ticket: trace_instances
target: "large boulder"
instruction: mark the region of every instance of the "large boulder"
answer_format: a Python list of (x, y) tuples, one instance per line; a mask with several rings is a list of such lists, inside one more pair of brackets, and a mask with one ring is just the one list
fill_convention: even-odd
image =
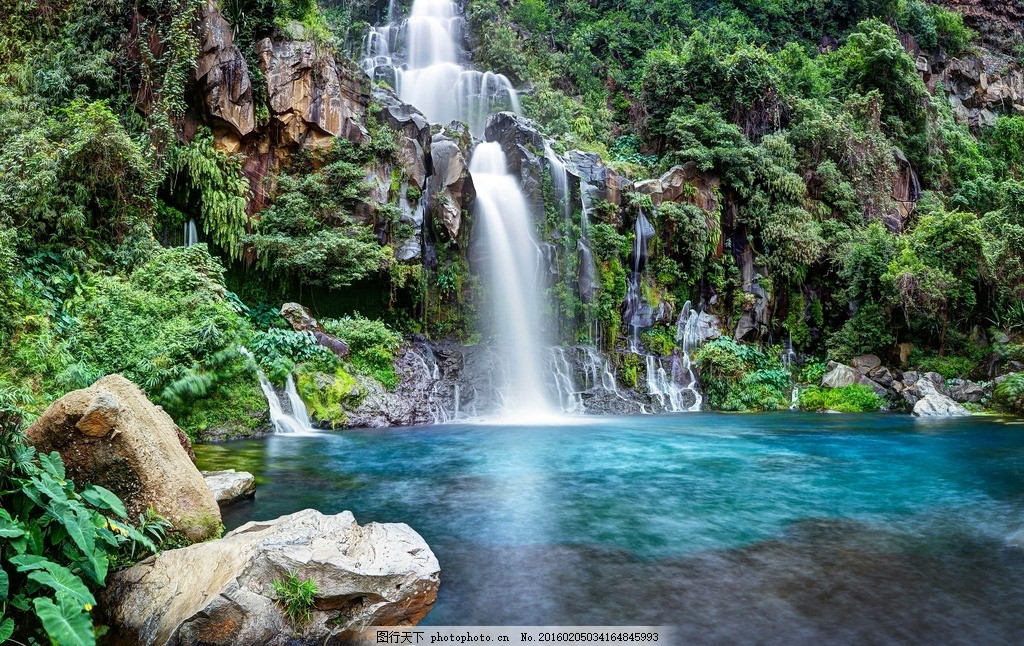
[(987, 393), (985, 388), (980, 384), (969, 380), (959, 379), (955, 379), (950, 388), (950, 397), (959, 403), (978, 403), (985, 399)]
[[(428, 546), (414, 530), (403, 524), (357, 524), (350, 511), (328, 517), (310, 509), (271, 521), (248, 523), (217, 540), (161, 553), (112, 576), (104, 596), (108, 617), (127, 642), (144, 646), (164, 645), (243, 644), (247, 646), (282, 646), (348, 643), (355, 632), (372, 625), (415, 625), (432, 609), (439, 584), (439, 564)], [(313, 580), (317, 587), (310, 620), (298, 626), (287, 620), (272, 584), (293, 574), (301, 580)]]
[(545, 167), (545, 142), (535, 122), (510, 112), (503, 112), (491, 116), (488, 120), (485, 133), (486, 141), (498, 143), (506, 157), (509, 173), (516, 177), (531, 211), (536, 214), (543, 213), (544, 208), (543, 184), (547, 174)]
[(841, 388), (856, 384), (860, 376), (854, 369), (846, 365), (831, 361), (826, 368), (826, 373), (822, 379), (821, 385), (825, 387), (834, 388)]
[(218, 504), (223, 507), (254, 496), (256, 491), (255, 477), (251, 473), (245, 472), (239, 472), (233, 469), (218, 471), (206, 471), (202, 472), (203, 477)]
[(103, 486), (122, 498), (131, 517), (135, 517), (150, 508), (169, 519), (174, 529), (194, 540), (204, 540), (216, 534), (221, 522), (219, 507), (189, 455), (190, 447), (187, 439), (166, 412), (151, 403), (140, 389), (121, 375), (111, 375), (101, 379), (88, 388), (69, 393), (50, 406), (37, 422), (26, 430), (27, 439), (41, 452), (59, 451), (66, 465), (68, 477), (79, 485), (92, 484)]
[(407, 176), (421, 190), (426, 188), (426, 180), (432, 171), (430, 154), (431, 140), (431, 130), (429, 122), (415, 107), (402, 102), (390, 92), (380, 88), (375, 88), (374, 93), (375, 117), (399, 134), (399, 160)]
[(912, 413), (915, 417), (947, 417), (968, 416), (972, 415), (963, 406), (952, 399), (940, 375), (933, 373), (927, 373), (919, 378), (902, 394), (909, 399), (915, 398)]

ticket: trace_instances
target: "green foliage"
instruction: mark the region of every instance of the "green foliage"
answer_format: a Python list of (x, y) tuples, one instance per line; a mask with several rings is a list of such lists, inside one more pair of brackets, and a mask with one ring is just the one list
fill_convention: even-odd
[(800, 392), (799, 405), (801, 410), (816, 412), (833, 411), (850, 413), (869, 412), (875, 412), (879, 410), (883, 403), (880, 397), (868, 386), (854, 384), (849, 386), (838, 388), (811, 387)]
[(340, 319), (323, 321), (324, 329), (348, 343), (351, 351), (350, 360), (354, 371), (358, 374), (372, 377), (389, 389), (395, 388), (399, 380), (394, 364), (394, 357), (401, 344), (401, 335), (390, 328), (383, 321), (366, 319), (358, 314)]
[(347, 419), (347, 411), (354, 409), (362, 402), (365, 393), (354, 377), (340, 365), (331, 372), (326, 372), (313, 366), (304, 366), (299, 370), (296, 385), (297, 391), (306, 405), (313, 420), (333, 428), (340, 428)]
[(934, 372), (941, 375), (946, 379), (969, 378), (978, 366), (978, 361), (969, 357), (957, 356), (922, 356), (921, 352), (914, 350), (909, 358), (909, 363), (916, 367), (918, 371), (923, 373)]
[(1019, 415), (1024, 415), (1024, 373), (1015, 373), (1008, 376), (1001, 382), (997, 385), (994, 391), (994, 398), (997, 404)]
[(875, 304), (867, 304), (860, 307), (854, 315), (844, 323), (842, 327), (830, 336), (826, 342), (829, 357), (834, 360), (844, 362), (862, 354), (873, 353), (885, 356), (896, 340), (892, 332), (892, 323), (885, 310)]
[(292, 572), (282, 579), (276, 579), (272, 583), (278, 602), (282, 607), (286, 616), (293, 624), (298, 625), (308, 623), (312, 618), (312, 612), (318, 590), (316, 583), (313, 579), (300, 580), (296, 574)]
[(155, 552), (167, 526), (166, 521), (151, 516), (142, 522), (142, 530), (128, 521), (123, 503), (110, 491), (98, 486), (87, 486), (79, 492), (67, 478), (60, 453), (38, 454), (26, 444), (15, 425), (0, 426), (0, 585), (0, 632), (23, 643), (45, 638), (55, 644), (95, 644), (94, 620), (91, 612), (96, 604), (96, 593), (104, 585), (109, 568)]
[(666, 356), (671, 355), (677, 346), (675, 338), (675, 330), (671, 327), (657, 326), (644, 332), (641, 336), (645, 347), (651, 352), (658, 355)]
[(380, 245), (370, 224), (356, 220), (354, 213), (363, 196), (363, 171), (359, 166), (366, 151), (357, 152), (346, 142), (338, 141), (321, 161), (324, 165), (314, 171), (312, 159), (302, 158), (295, 162), (289, 172), (279, 176), (278, 190), (272, 205), (261, 214), (256, 233), (244, 237), (244, 241), (252, 246), (259, 258), (260, 267), (279, 280), (299, 279), (302, 283), (337, 289), (347, 287), (358, 281), (378, 276), (393, 264), (392, 249)]
[(242, 159), (221, 153), (215, 149), (212, 134), (207, 131), (200, 131), (188, 145), (174, 147), (168, 156), (168, 175), (170, 182), (168, 189), (176, 202), (186, 212), (192, 211), (198, 214), (204, 230), (212, 241), (224, 250), (231, 259), (240, 259), (242, 252), (242, 239), (248, 219), (246, 209), (250, 190), (248, 181), (241, 172)]
[(695, 357), (708, 403), (715, 409), (731, 411), (764, 411), (781, 410), (789, 406), (791, 385), (790, 375), (777, 357), (751, 346), (739, 344), (729, 338), (720, 338), (706, 344), (699, 349)]

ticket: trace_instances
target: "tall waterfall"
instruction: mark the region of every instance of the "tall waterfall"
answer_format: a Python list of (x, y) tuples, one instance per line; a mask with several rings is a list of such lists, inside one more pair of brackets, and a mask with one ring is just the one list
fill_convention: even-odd
[(552, 412), (553, 406), (549, 399), (544, 377), (540, 287), (537, 269), (540, 258), (539, 248), (532, 234), (533, 227), (528, 207), (516, 179), (508, 173), (506, 157), (497, 143), (479, 143), (473, 153), (470, 169), (475, 184), (479, 233), (486, 260), (486, 278), (492, 303), (493, 322), (500, 350), (509, 371), (509, 383), (505, 398), (505, 408), (514, 414)]
[[(505, 75), (468, 69), (463, 66), (465, 56), (462, 47), (466, 23), (459, 13), (457, 3), (446, 0), (415, 0), (405, 23), (397, 26), (395, 16), (390, 16), (388, 24), (371, 30), (364, 44), (363, 68), (373, 76), (379, 66), (393, 67), (397, 93), (401, 100), (418, 108), (431, 123), (445, 124), (455, 120), (466, 122), (475, 137), (482, 138), (488, 115), (502, 110), (521, 111), (517, 93)], [(395, 64), (404, 42), (405, 66)]]

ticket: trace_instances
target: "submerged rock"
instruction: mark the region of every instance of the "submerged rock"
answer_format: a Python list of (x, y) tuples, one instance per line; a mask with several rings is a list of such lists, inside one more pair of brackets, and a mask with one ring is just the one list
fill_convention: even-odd
[[(350, 511), (328, 517), (311, 509), (270, 521), (249, 523), (227, 534), (224, 538), (161, 553), (112, 576), (104, 597), (112, 624), (128, 641), (145, 646), (219, 644), (243, 644), (253, 646), (341, 644), (354, 632), (372, 625), (416, 625), (434, 605), (439, 584), (439, 564), (428, 546), (414, 530), (403, 524), (357, 524)], [(315, 582), (316, 589), (310, 620), (296, 626), (286, 616), (273, 584), (291, 575)]]
[(25, 430), (30, 442), (41, 452), (58, 451), (64, 460), (69, 478), (78, 485), (95, 484), (111, 490), (123, 500), (130, 517), (134, 518), (151, 508), (171, 521), (173, 528), (196, 542), (216, 534), (221, 522), (219, 507), (190, 456), (191, 449), (188, 439), (164, 411), (150, 402), (139, 388), (121, 375), (112, 375), (100, 379), (89, 388), (71, 392), (52, 404), (36, 423)]
[(256, 491), (255, 477), (249, 472), (237, 472), (234, 468), (222, 471), (216, 471), (202, 472), (203, 477), (218, 504), (222, 507), (254, 496)]

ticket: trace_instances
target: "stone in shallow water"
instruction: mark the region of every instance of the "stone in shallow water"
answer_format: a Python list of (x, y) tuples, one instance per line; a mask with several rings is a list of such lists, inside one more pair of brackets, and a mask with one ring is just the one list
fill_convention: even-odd
[(250, 472), (239, 472), (233, 469), (221, 471), (206, 471), (202, 474), (216, 501), (222, 507), (254, 496), (256, 491), (255, 478)]
[[(112, 576), (104, 597), (110, 620), (128, 644), (152, 645), (244, 644), (248, 646), (277, 646), (306, 644), (347, 643), (345, 635), (371, 625), (416, 625), (434, 605), (439, 584), (439, 564), (421, 536), (405, 524), (357, 524), (350, 511), (331, 516), (312, 510), (306, 510), (271, 521), (247, 523), (218, 540), (163, 552)], [(314, 580), (317, 587), (311, 619), (298, 627), (286, 619), (272, 583), (294, 573), (301, 580)]]

